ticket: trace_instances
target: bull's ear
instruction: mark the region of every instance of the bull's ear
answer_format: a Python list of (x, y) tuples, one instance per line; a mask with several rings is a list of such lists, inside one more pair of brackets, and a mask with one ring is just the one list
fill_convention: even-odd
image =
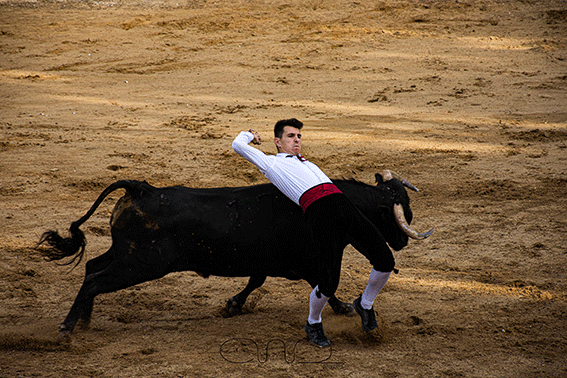
[(382, 175), (380, 173), (376, 173), (375, 175), (376, 185), (379, 185), (384, 183), (384, 181)]

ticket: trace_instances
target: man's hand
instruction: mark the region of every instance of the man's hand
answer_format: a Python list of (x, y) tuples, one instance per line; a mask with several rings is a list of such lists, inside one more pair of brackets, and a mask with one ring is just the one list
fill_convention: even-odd
[(252, 143), (256, 145), (260, 145), (261, 143), (261, 138), (258, 132), (255, 131), (251, 129), (247, 130), (252, 133), (254, 136), (254, 140), (253, 138)]

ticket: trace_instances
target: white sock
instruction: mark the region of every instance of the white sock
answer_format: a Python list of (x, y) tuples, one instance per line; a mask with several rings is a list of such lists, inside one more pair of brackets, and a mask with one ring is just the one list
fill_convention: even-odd
[(312, 291), (310, 295), (308, 324), (313, 324), (320, 323), (322, 322), (321, 317), (322, 312), (329, 298), (320, 293), (320, 298), (317, 297), (318, 285)]
[(390, 276), (391, 272), (380, 272), (374, 269), (370, 272), (368, 283), (361, 297), (361, 307), (365, 309), (371, 309), (373, 305), (375, 299), (379, 293), (386, 284)]

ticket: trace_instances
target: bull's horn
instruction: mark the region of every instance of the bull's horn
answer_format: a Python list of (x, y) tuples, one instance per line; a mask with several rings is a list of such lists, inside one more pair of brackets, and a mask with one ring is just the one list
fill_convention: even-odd
[(420, 190), (419, 189), (406, 180), (404, 179), (399, 175), (389, 170), (384, 170), (382, 174), (383, 182), (388, 181), (394, 178), (398, 180), (406, 187), (414, 191), (418, 192)]
[(424, 233), (420, 233), (412, 229), (405, 218), (404, 212), (403, 208), (401, 204), (394, 204), (394, 214), (396, 222), (402, 231), (408, 236), (413, 239), (422, 240), (430, 236), (433, 232), (433, 228), (429, 231)]

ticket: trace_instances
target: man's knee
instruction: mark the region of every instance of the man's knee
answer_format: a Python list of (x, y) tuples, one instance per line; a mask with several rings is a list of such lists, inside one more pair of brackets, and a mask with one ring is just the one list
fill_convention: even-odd
[(335, 293), (338, 287), (338, 282), (334, 283), (320, 283), (318, 286), (319, 289), (317, 294), (321, 294), (325, 296), (326, 297), (332, 297)]
[(382, 260), (375, 264), (373, 264), (373, 268), (377, 271), (382, 272), (390, 272), (394, 271), (395, 267), (395, 260), (392, 255), (392, 258), (388, 259), (380, 259)]

